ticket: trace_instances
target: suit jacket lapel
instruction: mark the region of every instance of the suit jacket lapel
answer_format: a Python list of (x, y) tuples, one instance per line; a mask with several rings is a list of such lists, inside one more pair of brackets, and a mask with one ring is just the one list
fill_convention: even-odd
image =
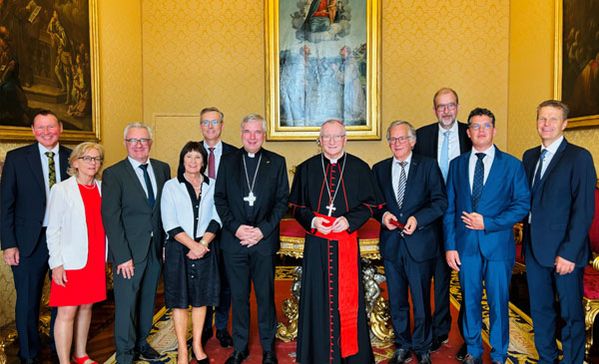
[[(495, 146), (495, 155), (485, 182), (482, 189), (481, 196), (481, 200), (483, 200), (485, 196), (485, 190), (490, 188), (492, 191), (495, 187), (487, 187), (492, 185), (502, 180), (500, 174), (504, 170), (503, 165), (503, 153)], [(479, 207), (481, 204), (479, 200)]]
[[(458, 175), (464, 177), (458, 177), (458, 182), (467, 184), (466, 208), (467, 211), (472, 211), (472, 187), (470, 183), (470, 179), (469, 162), (472, 152), (470, 151), (465, 154), (464, 159), (458, 160), (460, 163), (458, 166), (460, 171)], [(459, 186), (456, 186), (460, 192)], [(457, 195), (459, 196), (459, 192)]]
[(386, 196), (386, 201), (392, 201), (387, 204), (392, 206), (388, 209), (398, 211), (399, 208), (395, 192), (396, 187), (393, 182), (392, 175), (392, 170), (394, 161), (393, 157), (387, 160), (387, 166), (384, 167), (383, 170), (384, 175), (383, 176), (382, 181), (388, 181), (390, 182), (385, 184), (385, 190), (384, 192)]
[(533, 177), (534, 179), (535, 168), (540, 156), (540, 147), (536, 148), (532, 151), (532, 157), (527, 161), (525, 161), (524, 165), (525, 171), (527, 175), (528, 184), (531, 188), (532, 187)]
[(152, 167), (154, 174), (156, 180), (157, 190), (155, 194), (156, 199), (156, 203), (154, 205), (154, 209), (157, 209), (158, 205), (159, 205), (158, 200), (158, 196), (161, 196), (162, 188), (164, 184), (166, 181), (166, 177), (162, 170), (157, 168), (158, 165), (156, 161), (152, 159), (150, 159), (151, 164), (152, 162)]
[(418, 157), (414, 154), (412, 154), (412, 158), (409, 167), (408, 175), (406, 183), (406, 187), (404, 193), (402, 205), (402, 209), (407, 205), (406, 203), (408, 200), (410, 195), (411, 187), (416, 179), (417, 179), (416, 175), (419, 170), (419, 161)]
[[(260, 207), (260, 204), (266, 200), (263, 198), (258, 198), (264, 196), (267, 192), (264, 191), (273, 187), (274, 186), (268, 185), (269, 176), (271, 171), (272, 162), (265, 152), (263, 148), (261, 152), (262, 158), (259, 165), (257, 165), (258, 170), (254, 187), (254, 194), (257, 198), (256, 202)], [(253, 176), (249, 176), (251, 185), (251, 180)]]
[(41, 157), (40, 156), (38, 144), (34, 143), (28, 151), (27, 159), (29, 163), (31, 170), (34, 175), (36, 180), (44, 192), (45, 190), (45, 183), (43, 173)]
[(437, 159), (438, 153), (438, 144), (439, 132), (439, 128), (437, 124), (433, 132), (433, 136), (431, 139), (432, 147), (432, 151), (431, 149), (432, 154), (430, 155), (433, 155), (435, 160)]
[(138, 191), (144, 198), (147, 201), (148, 198), (146, 193), (132, 165), (130, 161), (129, 161), (127, 157), (124, 161), (125, 163), (125, 170), (129, 177), (133, 181), (132, 183), (136, 186)]
[(69, 156), (70, 154), (65, 147), (61, 146), (59, 148), (59, 156), (60, 170), (61, 180), (63, 181), (70, 177), (67, 175), (67, 170), (69, 166)]

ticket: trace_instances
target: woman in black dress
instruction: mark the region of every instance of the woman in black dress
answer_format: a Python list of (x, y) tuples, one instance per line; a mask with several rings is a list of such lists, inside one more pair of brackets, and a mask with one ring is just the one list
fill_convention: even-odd
[(178, 343), (178, 364), (188, 363), (187, 335), (188, 309), (191, 305), (193, 342), (192, 347), (193, 351), (191, 363), (209, 363), (209, 359), (202, 346), (201, 337), (206, 314), (206, 306), (217, 306), (220, 286), (216, 255), (211, 243), (220, 227), (220, 220), (216, 211), (213, 198), (215, 181), (204, 175), (207, 157), (204, 149), (199, 142), (188, 142), (181, 151), (177, 176), (166, 183), (163, 188), (161, 204), (161, 212), (163, 224), (166, 234), (164, 274), (166, 307), (173, 310), (173, 317)]

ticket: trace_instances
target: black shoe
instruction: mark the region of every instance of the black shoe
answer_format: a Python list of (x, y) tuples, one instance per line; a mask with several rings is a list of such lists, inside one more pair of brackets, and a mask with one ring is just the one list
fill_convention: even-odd
[(21, 358), (20, 361), (21, 364), (36, 364), (40, 363), (40, 362), (38, 358), (33, 358), (25, 359)]
[(221, 347), (225, 348), (233, 346), (233, 341), (226, 329), (222, 329), (224, 330), (217, 330), (216, 335), (216, 337), (220, 343)]
[(464, 342), (456, 354), (456, 359), (459, 361), (464, 361), (467, 354), (467, 346)]
[(157, 360), (163, 357), (163, 356), (148, 344), (142, 347), (135, 350), (134, 359), (135, 360), (139, 360), (152, 361)]
[(463, 364), (482, 364), (482, 360), (480, 357), (476, 358), (470, 354), (467, 354), (464, 358)]
[(410, 351), (406, 349), (399, 349), (394, 352), (393, 357), (389, 360), (388, 364), (401, 364), (410, 362), (412, 360), (412, 356)]
[(276, 355), (274, 351), (265, 351), (263, 354), (262, 364), (278, 364), (278, 361)]
[(419, 354), (417, 354), (417, 359), (419, 364), (429, 364), (433, 363), (431, 361), (430, 355), (427, 351), (427, 353)]
[(433, 338), (430, 350), (432, 352), (434, 352), (440, 349), (442, 345), (447, 343), (448, 341), (448, 337), (447, 335), (444, 335), (440, 336)]
[(226, 360), (225, 364), (240, 364), (247, 358), (249, 354), (247, 350), (247, 349), (244, 351), (234, 351), (230, 357)]

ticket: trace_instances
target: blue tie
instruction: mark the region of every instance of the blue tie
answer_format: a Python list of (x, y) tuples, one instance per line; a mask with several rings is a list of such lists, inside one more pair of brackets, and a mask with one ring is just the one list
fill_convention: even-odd
[(543, 149), (541, 152), (538, 162), (538, 165), (537, 170), (534, 177), (533, 184), (533, 191), (535, 191), (540, 184), (540, 181), (542, 177), (541, 173), (542, 173), (543, 166), (543, 162), (546, 154), (547, 154), (547, 149)]
[(155, 203), (155, 197), (151, 181), (149, 174), (147, 170), (148, 168), (148, 164), (141, 164), (139, 167), (142, 169), (146, 186), (147, 190), (148, 198), (148, 204), (149, 204), (151, 208), (153, 208)]
[(472, 203), (473, 211), (477, 211), (478, 203), (480, 199), (482, 191), (484, 179), (484, 169), (483, 158), (487, 155), (484, 153), (476, 153), (476, 157), (479, 159), (476, 162), (473, 181), (472, 194)]
[(449, 155), (448, 157), (449, 149), (449, 136), (451, 132), (450, 130), (443, 132), (443, 141), (441, 149), (440, 158), (439, 162), (444, 181), (447, 181), (448, 168), (449, 162)]

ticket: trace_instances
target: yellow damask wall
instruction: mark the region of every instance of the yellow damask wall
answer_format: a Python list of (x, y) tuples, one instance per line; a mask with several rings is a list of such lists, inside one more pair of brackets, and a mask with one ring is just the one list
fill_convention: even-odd
[[(192, 121), (202, 107), (215, 105), (225, 112), (224, 140), (240, 145), (238, 123), (244, 115), (253, 112), (265, 113), (264, 1), (207, 1), (185, 0), (166, 2), (162, 0), (144, 0), (142, 4), (143, 80), (143, 107), (144, 119), (156, 126), (156, 153), (175, 165), (177, 152), (186, 140), (200, 138), (198, 124)], [(437, 89), (446, 85), (454, 87), (460, 94), (462, 106), (461, 116), (465, 118), (469, 110), (476, 106), (487, 106), (495, 112), (498, 120), (497, 143), (505, 148), (507, 139), (507, 106), (509, 1), (482, 0), (474, 2), (466, 0), (447, 2), (434, 1), (380, 0), (382, 15), (382, 119), (384, 127), (393, 119), (406, 119), (418, 126), (433, 122), (432, 95)], [(268, 142), (265, 147), (285, 155), (289, 168), (318, 151), (314, 142)], [(384, 141), (350, 141), (348, 149), (372, 164), (390, 154)]]
[[(554, 77), (555, 17), (555, 1), (512, 1), (510, 5), (510, 43), (508, 96), (509, 114), (508, 139), (508, 148), (510, 152), (520, 157), (525, 150), (540, 144), (536, 129), (535, 119), (536, 115), (536, 105), (546, 99), (553, 98)], [(565, 134), (569, 141), (589, 149), (594, 157), (595, 168), (599, 169), (599, 128), (568, 129)]]

